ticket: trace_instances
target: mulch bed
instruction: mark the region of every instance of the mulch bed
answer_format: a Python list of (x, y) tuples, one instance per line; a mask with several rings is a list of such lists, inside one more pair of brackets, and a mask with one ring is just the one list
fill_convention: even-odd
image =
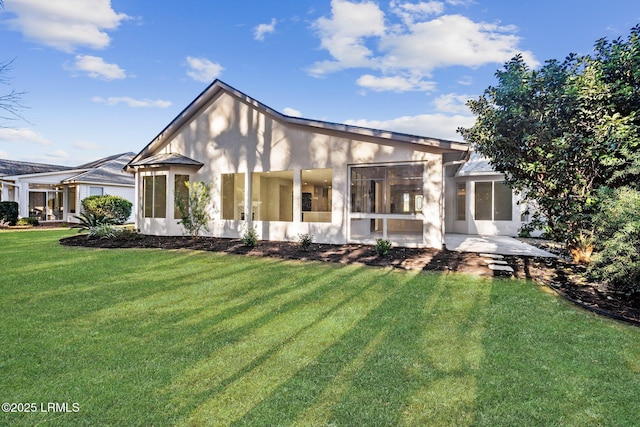
[[(161, 236), (133, 235), (125, 239), (105, 239), (89, 238), (84, 233), (59, 240), (62, 245), (101, 248), (139, 248), (190, 249), (260, 257), (268, 256), (286, 260), (306, 260), (347, 264), (356, 263), (373, 266), (427, 271), (468, 273), (489, 277), (511, 277), (509, 273), (493, 271), (488, 268), (484, 258), (476, 254), (424, 248), (403, 248), (395, 247), (384, 257), (377, 256), (374, 247), (369, 245), (349, 244), (344, 245), (312, 244), (308, 250), (304, 250), (295, 242), (282, 242), (260, 241), (256, 247), (247, 247), (238, 239), (201, 237), (196, 241), (184, 236)], [(640, 326), (640, 302), (627, 299), (624, 295), (613, 294), (596, 284), (589, 283), (584, 279), (585, 267), (561, 259), (508, 256), (504, 258), (515, 271), (514, 276), (531, 280), (540, 285), (547, 286), (569, 300), (591, 311)]]

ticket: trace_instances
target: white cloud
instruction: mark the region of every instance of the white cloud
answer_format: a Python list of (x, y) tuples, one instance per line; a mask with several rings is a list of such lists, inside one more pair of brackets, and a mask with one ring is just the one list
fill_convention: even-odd
[(58, 149), (59, 150), (55, 150), (52, 152), (46, 153), (47, 157), (58, 159), (65, 159), (69, 157), (68, 153), (62, 150)]
[(462, 94), (456, 94), (452, 93), (450, 94), (442, 95), (436, 98), (434, 102), (436, 109), (440, 112), (446, 113), (463, 114), (471, 114), (471, 112), (467, 106), (466, 107), (466, 102), (474, 97), (470, 95)]
[(67, 52), (71, 52), (80, 47), (86, 47), (94, 49), (104, 49), (110, 44), (110, 38), (106, 31), (115, 30), (121, 22), (129, 18), (126, 14), (115, 12), (112, 8), (109, 0), (58, 0), (54, 1), (30, 0), (4, 2), (6, 11), (13, 13), (15, 17), (6, 21), (10, 28), (20, 32), (29, 40)]
[(90, 142), (84, 141), (78, 141), (80, 142), (73, 143), (72, 146), (73, 147), (77, 149), (82, 150), (88, 151), (93, 150), (100, 148), (98, 144)]
[(400, 3), (393, 1), (390, 3), (391, 11), (401, 18), (405, 25), (412, 25), (417, 20), (423, 20), (432, 15), (443, 14), (445, 7), (444, 3), (437, 1), (421, 2), (416, 4), (412, 3)]
[(197, 81), (204, 82), (210, 82), (216, 78), (218, 78), (224, 69), (220, 64), (212, 63), (209, 59), (193, 57), (190, 56), (186, 58), (188, 65), (191, 68), (187, 71), (187, 75)]
[(105, 104), (109, 106), (114, 106), (120, 104), (125, 104), (130, 107), (135, 108), (146, 108), (150, 107), (157, 108), (166, 108), (172, 105), (171, 101), (159, 100), (155, 100), (143, 99), (141, 100), (129, 97), (111, 97), (105, 98), (97, 96), (91, 98), (93, 102)]
[(72, 69), (75, 70), (85, 72), (92, 78), (98, 78), (106, 80), (125, 79), (126, 75), (125, 71), (117, 65), (106, 63), (103, 58), (89, 55), (78, 55), (75, 57), (76, 61)]
[(275, 32), (276, 20), (274, 17), (269, 24), (261, 24), (255, 27), (254, 38), (254, 39), (259, 41), (263, 41), (264, 39), (265, 34), (270, 34)]
[(467, 86), (472, 85), (474, 81), (472, 76), (462, 76), (457, 82), (458, 84)]
[(384, 14), (375, 3), (368, 1), (360, 3), (354, 3), (344, 0), (332, 0), (332, 15), (330, 19), (322, 17), (317, 20), (314, 25), (321, 39), (321, 46), (330, 53), (334, 60), (318, 62), (309, 70), (311, 75), (322, 76), (328, 73), (348, 68), (365, 67), (371, 67), (375, 65), (375, 61), (371, 57), (373, 53), (365, 43), (365, 37), (383, 36), (385, 32)]
[[(443, 14), (445, 10), (445, 3), (436, 1), (414, 3), (395, 1), (390, 2), (390, 13), (386, 14), (377, 4), (370, 1), (358, 3), (347, 0), (332, 0), (332, 13), (330, 17), (322, 17), (315, 21), (314, 26), (320, 39), (321, 47), (329, 53), (331, 59), (314, 63), (308, 70), (309, 74), (316, 77), (347, 69), (362, 68), (380, 72), (379, 77), (370, 72), (362, 76), (357, 83), (374, 90), (413, 91), (431, 91), (435, 87), (427, 81), (435, 69), (459, 66), (475, 68), (492, 63), (503, 63), (520, 52), (531, 67), (539, 65), (532, 52), (519, 49), (521, 39), (516, 35), (518, 27), (484, 22), (476, 22), (462, 15)], [(458, 0), (449, 0), (448, 4), (462, 4)]]
[(457, 141), (462, 141), (462, 137), (455, 132), (458, 127), (471, 127), (475, 121), (475, 116), (459, 115), (431, 114), (423, 114), (425, 115), (405, 116), (383, 121), (361, 119), (357, 120), (346, 120), (346, 124), (377, 129), (383, 129), (408, 134)]
[(24, 128), (0, 128), (0, 142), (17, 143), (33, 143), (44, 146), (53, 144), (41, 134), (30, 129)]
[(365, 88), (375, 91), (392, 91), (396, 92), (419, 91), (430, 91), (434, 90), (436, 85), (435, 82), (429, 81), (425, 81), (419, 78), (407, 78), (402, 76), (382, 77), (377, 77), (366, 73), (357, 80), (357, 84)]
[(302, 117), (302, 113), (299, 111), (295, 109), (289, 107), (285, 107), (283, 110), (283, 113), (288, 116), (295, 117)]
[(0, 150), (0, 158), (2, 158), (7, 159), (9, 156), (10, 155), (6, 152), (2, 150)]

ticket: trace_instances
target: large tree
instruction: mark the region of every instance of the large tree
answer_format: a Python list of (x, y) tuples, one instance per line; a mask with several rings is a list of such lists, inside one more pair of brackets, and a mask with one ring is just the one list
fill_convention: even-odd
[(536, 201), (539, 210), (533, 225), (540, 225), (543, 219), (548, 232), (555, 238), (571, 243), (582, 230), (591, 228), (591, 215), (597, 207), (597, 190), (604, 185), (622, 185), (635, 179), (633, 165), (640, 166), (638, 159), (638, 114), (640, 103), (639, 81), (640, 49), (638, 43), (638, 27), (635, 27), (627, 40), (618, 39), (612, 42), (602, 39), (595, 43), (594, 55), (580, 56), (571, 53), (564, 61), (550, 60), (538, 70), (529, 68), (521, 56), (516, 56), (496, 73), (498, 84), (487, 88), (477, 100), (467, 102), (477, 119), (474, 127), (458, 129), (464, 138), (479, 152), (489, 158), (493, 167), (506, 175), (507, 182), (528, 200)]

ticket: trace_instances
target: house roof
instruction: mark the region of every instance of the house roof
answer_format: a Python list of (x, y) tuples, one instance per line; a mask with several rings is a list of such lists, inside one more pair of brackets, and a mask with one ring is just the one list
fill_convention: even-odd
[(0, 159), (0, 176), (9, 176), (30, 174), (62, 171), (75, 169), (67, 166), (45, 164), (19, 161)]
[(323, 132), (335, 132), (347, 134), (347, 137), (357, 136), (361, 138), (369, 138), (379, 141), (398, 141), (413, 144), (424, 147), (430, 147), (446, 151), (468, 151), (468, 144), (459, 142), (382, 130), (289, 116), (278, 112), (221, 81), (216, 79), (177, 116), (149, 143), (144, 147), (126, 167), (131, 168), (134, 163), (138, 163), (160, 148), (176, 134), (183, 126), (191, 121), (200, 110), (206, 106), (215, 98), (224, 92), (242, 100), (281, 122), (291, 125), (301, 126)]
[(458, 171), (455, 176), (458, 177), (469, 176), (492, 175), (500, 174), (496, 172), (491, 165), (489, 159), (476, 152), (471, 152), (470, 156), (468, 161), (462, 165)]
[(128, 162), (129, 163), (135, 154), (131, 152), (107, 157), (84, 165), (84, 167), (91, 166), (88, 170), (63, 180), (62, 183), (95, 183), (134, 186), (134, 176), (122, 170)]
[(162, 153), (138, 161), (129, 163), (129, 167), (151, 166), (176, 165), (202, 167), (203, 163), (177, 153)]

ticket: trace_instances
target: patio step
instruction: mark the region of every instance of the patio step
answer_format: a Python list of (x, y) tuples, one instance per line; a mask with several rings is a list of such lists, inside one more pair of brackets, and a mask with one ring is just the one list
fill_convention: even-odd
[(493, 271), (498, 271), (507, 272), (513, 274), (514, 272), (513, 268), (507, 265), (494, 264), (490, 264), (489, 263), (488, 268)]
[(479, 256), (486, 258), (497, 259), (495, 260), (500, 260), (504, 259), (504, 257), (503, 255), (487, 253), (480, 253)]

